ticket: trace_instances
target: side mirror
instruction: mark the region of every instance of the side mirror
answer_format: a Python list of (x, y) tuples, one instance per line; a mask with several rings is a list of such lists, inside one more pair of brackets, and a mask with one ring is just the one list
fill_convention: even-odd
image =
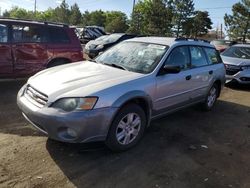
[(97, 54), (100, 55), (104, 53), (103, 51), (102, 51)]
[(164, 65), (163, 69), (165, 74), (170, 73), (171, 74), (175, 74), (180, 72), (181, 71), (181, 67), (180, 66), (172, 65)]

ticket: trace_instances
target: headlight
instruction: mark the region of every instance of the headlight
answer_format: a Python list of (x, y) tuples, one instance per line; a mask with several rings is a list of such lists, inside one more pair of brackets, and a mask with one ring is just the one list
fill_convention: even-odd
[(241, 68), (242, 70), (246, 70), (250, 69), (250, 65), (246, 66), (242, 66)]
[(93, 109), (98, 99), (97, 97), (88, 97), (84, 98), (63, 98), (58, 100), (54, 103), (53, 103), (51, 107), (56, 108), (62, 109), (63, 110), (67, 112), (69, 112), (75, 110), (89, 110)]
[(101, 45), (99, 45), (95, 48), (98, 50), (103, 48), (105, 46)]

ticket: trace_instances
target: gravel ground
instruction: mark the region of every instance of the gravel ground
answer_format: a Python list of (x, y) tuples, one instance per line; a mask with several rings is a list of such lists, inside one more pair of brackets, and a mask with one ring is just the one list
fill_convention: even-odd
[(250, 87), (236, 86), (225, 87), (215, 108), (210, 112), (201, 112), (198, 107), (192, 107), (170, 115), (156, 121), (152, 122), (143, 139), (138, 146), (126, 152), (120, 153), (113, 153), (106, 148), (103, 143), (81, 144), (69, 144), (61, 143), (48, 139), (38, 132), (32, 129), (22, 116), (16, 105), (16, 93), (25, 81), (0, 81), (0, 187), (79, 187), (83, 188), (90, 187), (111, 188), (115, 187), (124, 188), (142, 187), (196, 188), (226, 188), (230, 187), (241, 188), (250, 188), (250, 182)]

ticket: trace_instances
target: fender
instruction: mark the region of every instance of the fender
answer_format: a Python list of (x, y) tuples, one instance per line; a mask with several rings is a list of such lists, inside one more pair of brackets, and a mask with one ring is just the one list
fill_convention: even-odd
[(126, 93), (118, 98), (112, 105), (112, 107), (120, 108), (129, 101), (138, 99), (142, 99), (146, 102), (147, 108), (147, 123), (149, 125), (151, 117), (152, 111), (152, 101), (149, 95), (143, 91), (137, 90), (134, 91), (131, 91), (127, 93)]

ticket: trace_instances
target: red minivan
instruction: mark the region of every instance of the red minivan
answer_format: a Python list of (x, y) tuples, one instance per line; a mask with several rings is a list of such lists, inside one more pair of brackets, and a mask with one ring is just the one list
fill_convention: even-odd
[(0, 21), (0, 78), (11, 78), (26, 77), (32, 75), (41, 70), (51, 67), (72, 62), (83, 61), (83, 51), (80, 42), (75, 33), (74, 30), (67, 25), (48, 22), (42, 22), (26, 20), (10, 19), (5, 19), (1, 18)]

